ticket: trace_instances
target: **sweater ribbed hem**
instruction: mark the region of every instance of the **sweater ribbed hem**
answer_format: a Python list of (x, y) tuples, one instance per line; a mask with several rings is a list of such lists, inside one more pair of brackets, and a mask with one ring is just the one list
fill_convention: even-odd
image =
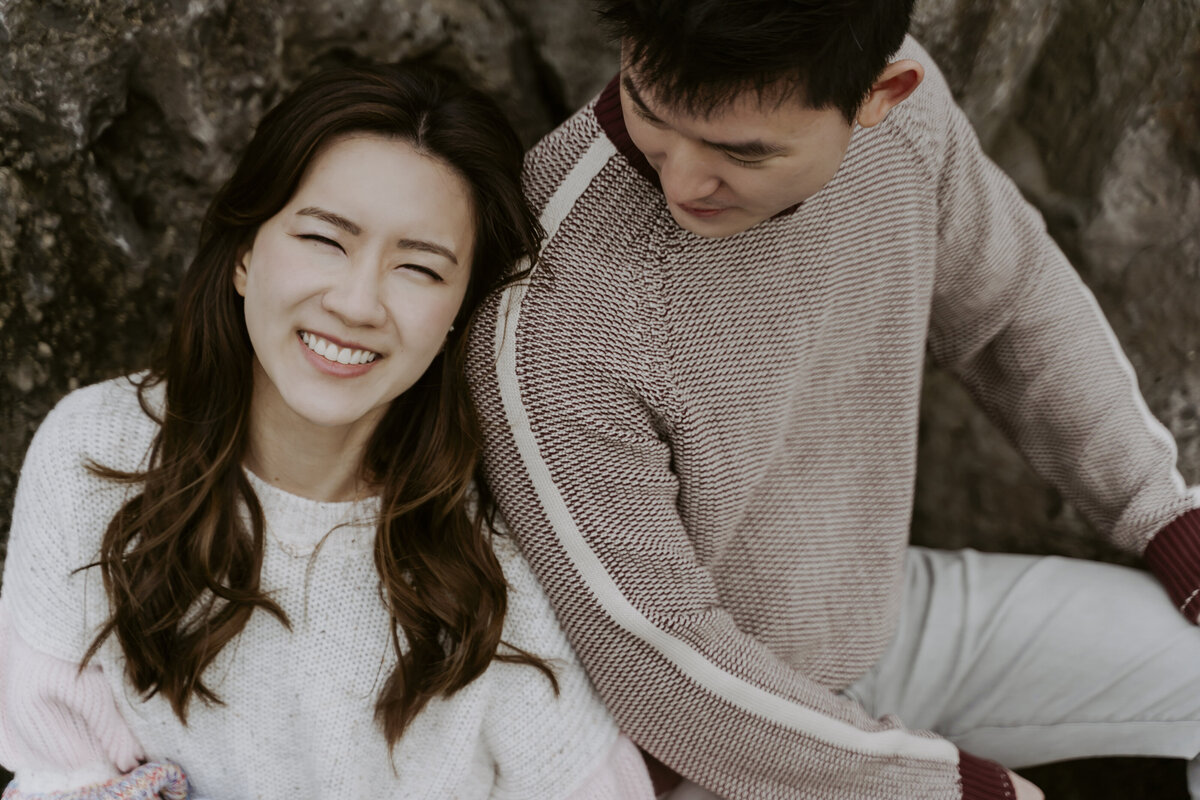
[(962, 786), (962, 800), (1014, 800), (1015, 792), (1006, 769), (997, 763), (979, 758), (960, 751), (959, 769)]
[(1200, 509), (1194, 509), (1177, 518), (1154, 537), (1146, 548), (1144, 555), (1146, 564), (1162, 583), (1174, 603), (1189, 620), (1195, 623), (1200, 615)]

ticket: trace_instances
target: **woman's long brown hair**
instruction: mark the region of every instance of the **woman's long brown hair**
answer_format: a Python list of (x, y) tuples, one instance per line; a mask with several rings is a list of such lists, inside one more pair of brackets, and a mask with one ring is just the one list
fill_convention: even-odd
[[(198, 251), (183, 280), (168, 346), (138, 388), (142, 407), (161, 422), (145, 472), (124, 472), (92, 465), (105, 478), (141, 487), (107, 525), (98, 560), (112, 611), (87, 653), (87, 661), (114, 634), (126, 658), (126, 677), (146, 698), (161, 692), (185, 725), (191, 699), (220, 703), (204, 679), (206, 669), (256, 612), (271, 614), (287, 627), (288, 617), (259, 586), (265, 540), (263, 511), (241, 467), (247, 449), (253, 354), (233, 277), (236, 255), (251, 242), (259, 226), (285, 206), (319, 149), (341, 135), (364, 132), (394, 137), (454, 168), (472, 190), (476, 250), (468, 291), (444, 349), (414, 386), (394, 401), (367, 444), (362, 478), (379, 487), (382, 503), (374, 550), (382, 600), (390, 613), (397, 665), (378, 695), (375, 714), (391, 747), (431, 697), (448, 696), (477, 678), (494, 658), (532, 665), (555, 679), (541, 659), (500, 642), (507, 598), (505, 578), (491, 547), (486, 492), (479, 503), (468, 503), (468, 490), (477, 474), (479, 430), (464, 379), (464, 362), (472, 313), (486, 294), (523, 274), (513, 266), (536, 255), (542, 233), (520, 190), (522, 147), (502, 113), (486, 96), (439, 71), (409, 67), (354, 67), (322, 73), (303, 83), (263, 119), (235, 173), (214, 199), (203, 222)], [(165, 382), (165, 406), (159, 415), (147, 398), (148, 387)], [(238, 510), (245, 504), (249, 527)]]

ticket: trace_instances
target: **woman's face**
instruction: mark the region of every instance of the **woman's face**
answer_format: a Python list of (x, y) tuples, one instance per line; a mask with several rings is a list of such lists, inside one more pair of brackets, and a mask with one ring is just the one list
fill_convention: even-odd
[(392, 400), (412, 386), (439, 352), (463, 300), (470, 276), (474, 236), (471, 203), (467, 184), (445, 164), (419, 153), (405, 142), (368, 134), (351, 134), (328, 143), (312, 161), (288, 205), (261, 226), (250, 247), (239, 258), (234, 277), (235, 288), (243, 297), (246, 322), (254, 354), (254, 404), (256, 413), (269, 413), (274, 421), (373, 430)]

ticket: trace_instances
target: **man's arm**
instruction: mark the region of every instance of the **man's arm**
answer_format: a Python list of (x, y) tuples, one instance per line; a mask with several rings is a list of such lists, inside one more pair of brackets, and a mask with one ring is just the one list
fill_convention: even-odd
[(1131, 367), (1093, 297), (1046, 232), (1043, 221), (1002, 172), (984, 156), (964, 115), (951, 105), (938, 193), (939, 215), (938, 268), (929, 346), (937, 361), (952, 370), (1040, 475), (1055, 485), (1100, 530), (1126, 551), (1146, 554), (1149, 563), (1185, 613), (1195, 622), (1200, 606), (1194, 593), (1200, 586), (1200, 494), (1187, 489), (1176, 468), (1176, 447), (1170, 435), (1146, 408)]

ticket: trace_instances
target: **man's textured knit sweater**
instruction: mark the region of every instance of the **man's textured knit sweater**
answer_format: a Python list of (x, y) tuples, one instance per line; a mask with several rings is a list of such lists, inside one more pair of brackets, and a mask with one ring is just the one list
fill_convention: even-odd
[(1001, 767), (967, 755), (932, 733), (908, 730), (895, 718), (874, 719), (838, 693), (878, 660), (896, 621), (913, 492), (920, 385), (925, 352), (954, 372), (1043, 477), (1055, 484), (1111, 540), (1132, 553), (1145, 551), (1182, 607), (1198, 586), (1200, 494), (1189, 493), (1175, 469), (1175, 444), (1144, 407), (1131, 370), (1096, 304), (1015, 188), (981, 152), (973, 132), (926, 54), (910, 40), (901, 54), (926, 64), (926, 82), (874, 129), (857, 129), (836, 178), (799, 207), (728, 238), (699, 238), (674, 223), (653, 172), (625, 133), (616, 84), (539, 143), (527, 158), (527, 190), (550, 234), (531, 278), (493, 301), (476, 324), (471, 375), (486, 429), (488, 479), (588, 669), (626, 733), (674, 769), (729, 798), (992, 798), (1011, 790)]

